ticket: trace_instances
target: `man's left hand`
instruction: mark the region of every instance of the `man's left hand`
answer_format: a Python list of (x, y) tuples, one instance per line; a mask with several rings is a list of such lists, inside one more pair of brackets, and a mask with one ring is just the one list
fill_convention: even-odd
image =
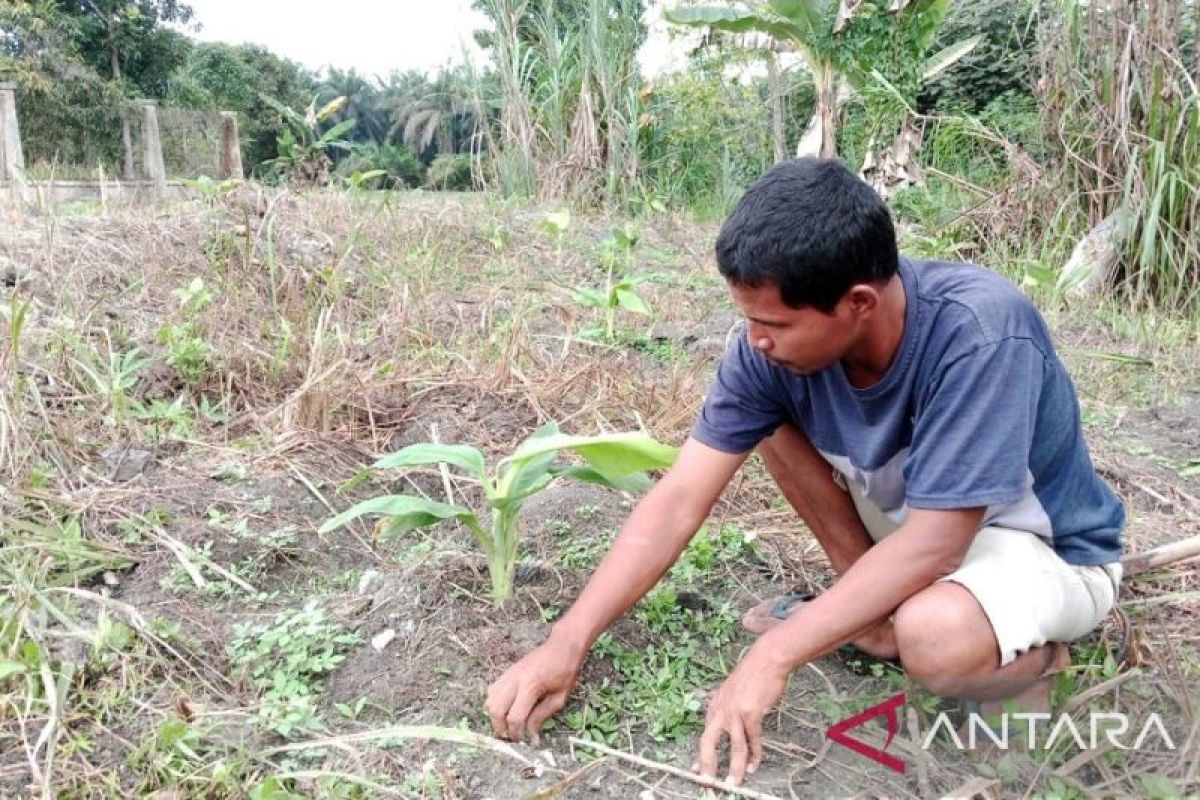
[(728, 781), (739, 785), (747, 773), (754, 773), (762, 760), (762, 720), (766, 713), (781, 697), (786, 687), (789, 673), (787, 669), (756, 653), (753, 647), (720, 687), (710, 702), (704, 731), (700, 741), (699, 773), (715, 779), (718, 767), (717, 749), (722, 736), (729, 738), (729, 762)]

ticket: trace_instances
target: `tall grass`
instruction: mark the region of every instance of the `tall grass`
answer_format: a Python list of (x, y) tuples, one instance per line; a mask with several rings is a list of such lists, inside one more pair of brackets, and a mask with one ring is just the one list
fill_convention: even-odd
[(640, 81), (634, 57), (641, 38), (641, 0), (585, 0), (582, 13), (574, 13), (552, 0), (535, 3), (513, 0), (484, 0), (484, 11), (496, 26), (491, 45), (500, 80), (499, 122), (484, 136), (498, 188), (508, 195), (567, 198), (590, 204), (620, 203), (639, 173), (638, 128), (641, 111)]
[(1112, 279), (1118, 294), (1141, 307), (1155, 306), (1186, 311), (1200, 310), (1200, 217), (1196, 189), (1200, 184), (1200, 92), (1183, 59), (1183, 4), (1170, 0), (1107, 4), (1058, 0), (1041, 26), (1042, 80), (1039, 84), (1047, 143), (1058, 151), (1063, 192), (1082, 223), (1092, 227), (1119, 209), (1127, 219), (1122, 255)]

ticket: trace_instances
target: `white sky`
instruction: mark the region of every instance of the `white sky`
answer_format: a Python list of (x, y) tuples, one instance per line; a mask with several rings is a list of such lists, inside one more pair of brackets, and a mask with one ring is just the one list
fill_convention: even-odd
[(330, 65), (343, 69), (352, 67), (367, 75), (386, 75), (393, 70), (417, 69), (432, 72), (449, 62), (461, 63), (462, 48), (466, 46), (476, 61), (483, 59), (473, 41), (472, 31), (487, 26), (486, 19), (470, 8), (470, 0), (336, 0), (318, 3), (311, 0), (185, 0), (194, 10), (193, 22), (201, 25), (200, 32), (188, 31), (198, 40), (259, 44), (315, 70)]
[[(450, 62), (461, 63), (464, 46), (478, 64), (485, 58), (473, 41), (472, 31), (489, 26), (485, 17), (470, 8), (470, 0), (335, 0), (318, 3), (313, 0), (185, 0), (194, 10), (194, 20), (202, 29), (188, 33), (201, 40), (259, 44), (315, 70), (325, 67), (354, 68), (366, 75), (386, 75), (393, 70), (417, 69), (431, 73)], [(651, 32), (639, 58), (644, 73), (650, 75), (685, 66), (685, 45), (668, 41), (667, 24), (661, 19), (661, 0), (651, 0), (646, 18)]]

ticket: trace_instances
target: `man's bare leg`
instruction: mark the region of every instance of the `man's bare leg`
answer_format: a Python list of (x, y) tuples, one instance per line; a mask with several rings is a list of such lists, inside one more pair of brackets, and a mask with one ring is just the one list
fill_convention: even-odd
[(894, 630), (904, 670), (932, 692), (938, 695), (994, 702), (984, 705), (985, 714), (1002, 710), (998, 701), (1011, 700), (1022, 711), (1035, 712), (1048, 710), (1051, 678), (1046, 675), (1070, 665), (1069, 651), (1064, 644), (1052, 642), (1029, 650), (1001, 668), (999, 646), (988, 618), (973, 596), (964, 586), (951, 582), (939, 582), (919, 592), (899, 607), (894, 616)]
[[(840, 576), (874, 544), (863, 524), (848, 492), (833, 480), (831, 466), (816, 450), (803, 433), (794, 426), (786, 424), (759, 445), (758, 451), (783, 495), (812, 532), (830, 560), (835, 572)], [(878, 627), (854, 640), (854, 644), (864, 651), (878, 658), (896, 658), (898, 651), (891, 621), (885, 619)]]
[[(871, 632), (854, 640), (857, 646), (878, 658), (900, 657), (905, 670), (935, 694), (984, 701), (1013, 700), (1022, 710), (1041, 711), (1047, 704), (1050, 682), (1042, 676), (1071, 664), (1066, 646), (1055, 642), (1029, 650), (1002, 668), (999, 663), (999, 648), (990, 622), (970, 591), (952, 582), (939, 582), (916, 594), (898, 609), (892, 621), (884, 621)], [(831, 467), (796, 426), (784, 425), (758, 449), (780, 490), (826, 552), (836, 573), (841, 575), (874, 544), (866, 530), (848, 492), (833, 480)]]

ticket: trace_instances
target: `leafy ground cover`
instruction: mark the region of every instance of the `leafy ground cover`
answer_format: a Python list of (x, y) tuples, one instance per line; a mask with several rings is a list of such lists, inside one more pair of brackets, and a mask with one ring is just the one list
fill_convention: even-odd
[[(0, 797), (695, 797), (703, 791), (682, 780), (571, 744), (578, 736), (681, 768), (690, 765), (707, 695), (751, 640), (736, 624), (744, 608), (786, 587), (818, 592), (832, 577), (824, 558), (752, 461), (667, 579), (598, 644), (572, 701), (537, 748), (493, 742), (481, 706), (487, 683), (536, 642), (577, 594), (635, 496), (561, 481), (524, 501), (512, 601), (495, 609), (488, 566), (469, 531), (451, 522), (385, 537), (365, 518), (323, 533), (326, 521), (365, 498), (392, 493), (481, 507), (482, 487), (461, 472), (426, 464), (400, 473), (364, 469), (379, 457), (420, 442), (471, 445), (493, 464), (551, 420), (572, 435), (641, 429), (662, 442), (681, 443), (736, 320), (709, 257), (715, 228), (665, 214), (630, 221), (568, 215), (546, 209), (479, 196), (319, 192), (307, 194), (241, 187), (172, 206), (51, 214), (0, 227), (3, 325), (0, 457), (6, 476), (0, 496)], [(772, 797), (927, 796), (969, 786), (996, 796), (1172, 795), (1197, 791), (1197, 572), (1193, 562), (1145, 575), (1123, 589), (1129, 631), (1115, 618), (1075, 647), (1057, 699), (1086, 719), (1087, 708), (1160, 714), (1176, 746), (1082, 753), (1070, 743), (977, 761), (938, 740), (929, 751), (915, 745), (943, 703), (919, 693), (892, 669), (832, 657), (799, 671), (769, 727), (770, 758), (749, 786)], [(1017, 258), (993, 265), (1025, 284), (1043, 305), (1078, 384), (1095, 461), (1130, 504), (1129, 547), (1141, 550), (1200, 531), (1200, 385), (1196, 323), (1097, 303), (1067, 305), (1047, 292)], [(910, 768), (899, 775), (826, 740), (826, 726), (903, 690), (911, 700), (895, 750)], [(640, 314), (619, 303), (579, 303), (577, 286), (614, 288), (620, 275), (636, 274)], [(905, 235), (918, 250), (954, 232), (915, 227)], [(633, 243), (614, 252), (614, 230)]]

